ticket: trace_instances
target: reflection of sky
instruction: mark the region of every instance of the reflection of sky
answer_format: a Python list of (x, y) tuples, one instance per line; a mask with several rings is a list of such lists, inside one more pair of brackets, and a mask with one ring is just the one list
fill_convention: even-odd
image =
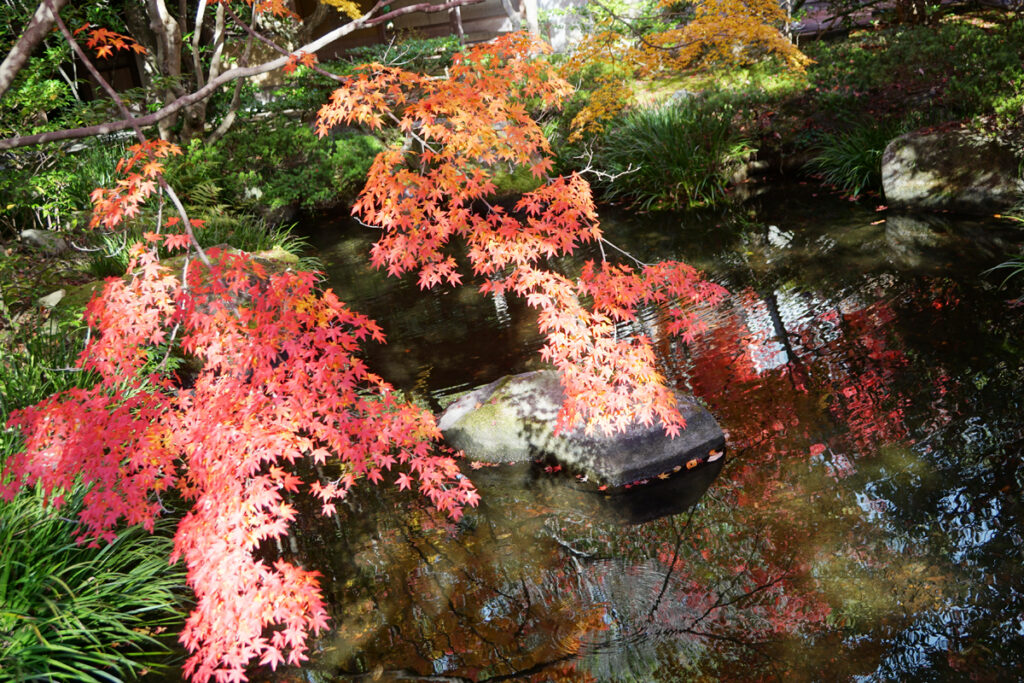
[[(823, 313), (838, 307), (818, 293), (802, 291), (794, 286), (784, 285), (773, 291), (780, 320), (792, 344), (797, 336), (806, 336), (813, 347), (824, 347), (842, 337), (842, 331), (838, 323), (838, 315), (834, 319)], [(768, 301), (749, 289), (744, 295), (732, 297), (735, 304), (740, 307), (740, 316), (749, 332), (746, 338), (746, 352), (752, 366), (758, 375), (785, 367), (790, 360), (786, 350), (776, 331)], [(858, 309), (864, 305), (857, 302)], [(853, 302), (846, 302), (848, 306)]]
[(784, 347), (777, 339), (767, 304), (760, 298), (751, 297), (744, 302), (742, 317), (750, 333), (748, 337), (747, 352), (753, 367), (758, 375), (784, 366), (789, 361)]

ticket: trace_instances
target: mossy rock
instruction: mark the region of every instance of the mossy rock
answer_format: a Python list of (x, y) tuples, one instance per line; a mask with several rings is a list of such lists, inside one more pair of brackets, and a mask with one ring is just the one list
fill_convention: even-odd
[(582, 427), (556, 435), (553, 428), (565, 397), (557, 372), (538, 371), (508, 377), (471, 391), (449, 406), (439, 419), (439, 427), (450, 445), (463, 451), (470, 460), (488, 463), (521, 463), (549, 457), (569, 469), (583, 474), (589, 479), (614, 488), (696, 467), (720, 457), (725, 445), (724, 434), (712, 415), (691, 397), (676, 391), (678, 406), (686, 421), (686, 428), (675, 438), (668, 437), (660, 423), (648, 425), (634, 423), (624, 431), (609, 435), (597, 434), (587, 435)]

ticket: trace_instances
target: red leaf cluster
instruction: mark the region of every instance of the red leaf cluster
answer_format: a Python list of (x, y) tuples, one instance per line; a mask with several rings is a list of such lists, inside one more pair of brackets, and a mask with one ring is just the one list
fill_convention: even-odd
[(137, 216), (141, 206), (153, 193), (157, 188), (156, 178), (163, 172), (163, 159), (172, 155), (181, 155), (181, 149), (176, 145), (164, 140), (156, 139), (133, 145), (127, 149), (129, 156), (120, 160), (115, 171), (123, 175), (112, 188), (97, 188), (90, 194), (94, 207), (94, 212), (89, 224), (90, 228), (102, 227), (114, 228), (124, 220)]
[(74, 31), (74, 36), (86, 31), (88, 38), (85, 43), (89, 49), (93, 50), (98, 58), (106, 58), (112, 56), (115, 50), (129, 49), (138, 54), (143, 54), (147, 53), (146, 48), (129, 36), (123, 35), (102, 27), (93, 28), (91, 24), (87, 22)]
[[(140, 245), (134, 250), (128, 280), (114, 278), (88, 307), (87, 320), (97, 331), (78, 361), (81, 368), (95, 371), (101, 379), (92, 389), (73, 389), (13, 415), (10, 422), (25, 434), (26, 447), (7, 461), (0, 490), (9, 499), (19, 487), (38, 483), (54, 499), (80, 479), (89, 487), (81, 517), (84, 538), (110, 538), (119, 523), (151, 525), (161, 510), (160, 494), (174, 486), (193, 505), (176, 532), (173, 561), (183, 557), (197, 603), (180, 637), (192, 655), (184, 669), (193, 680), (242, 680), (249, 661), (298, 663), (305, 658), (307, 635), (325, 627), (326, 614), (315, 574), (281, 560), (270, 565), (257, 558), (264, 541), (286, 535), (296, 512), (287, 497), (305, 487), (323, 502), (326, 513), (362, 478), (380, 482), (382, 471), (401, 464), (400, 488), (415, 487), (455, 519), (478, 498), (468, 479), (460, 477), (454, 459), (435, 455), (430, 442), (439, 435), (431, 414), (397, 399), (388, 385), (367, 370), (357, 351), (366, 339), (384, 340), (373, 321), (348, 309), (329, 291), (318, 293), (314, 274), (288, 272), (269, 276), (249, 258), (211, 250), (212, 267), (191, 266), (186, 286)], [(178, 329), (180, 350), (203, 364), (193, 382), (184, 384), (161, 370), (166, 359), (169, 330)], [(330, 481), (303, 482), (291, 465), (306, 458), (338, 474)]]

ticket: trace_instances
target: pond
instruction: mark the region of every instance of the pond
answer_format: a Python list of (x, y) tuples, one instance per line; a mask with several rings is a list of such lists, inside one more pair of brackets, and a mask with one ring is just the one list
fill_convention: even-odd
[[(360, 487), (332, 522), (306, 528), (297, 543), (306, 564), (320, 569), (333, 620), (304, 671), (278, 671), (275, 680), (601, 681), (752, 680), (941, 680), (979, 675), (982, 680), (1014, 680), (1024, 666), (1024, 565), (1022, 555), (1024, 312), (985, 270), (1019, 249), (1024, 233), (1012, 224), (897, 215), (797, 185), (775, 189), (728, 213), (696, 215), (635, 215), (603, 210), (603, 226), (609, 239), (642, 259), (677, 258), (697, 266), (732, 294), (706, 315), (710, 330), (689, 346), (660, 338), (661, 359), (673, 382), (704, 400), (728, 434), (726, 461), (619, 496), (581, 491), (540, 471), (463, 470), (477, 483), (484, 500), (457, 524), (448, 522), (417, 497), (388, 488)], [(387, 279), (366, 265), (372, 233), (341, 218), (318, 225), (312, 237), (338, 296), (382, 324), (390, 343), (368, 350), (373, 366), (403, 391), (437, 409), (469, 387), (539, 366), (532, 312), (517, 301), (481, 297), (472, 287), (424, 293), (410, 280)], [(657, 338), (659, 313), (651, 310), (644, 325)], [(557, 265), (570, 273), (581, 261), (567, 259)]]

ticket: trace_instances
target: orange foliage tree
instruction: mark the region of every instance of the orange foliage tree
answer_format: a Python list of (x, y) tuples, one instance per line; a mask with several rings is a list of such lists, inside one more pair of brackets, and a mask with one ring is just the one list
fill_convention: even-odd
[[(247, 665), (302, 662), (308, 636), (325, 627), (326, 613), (316, 574), (268, 552), (295, 518), (292, 496), (312, 493), (326, 516), (358, 481), (382, 482), (393, 467), (398, 488), (416, 488), (455, 520), (479, 498), (452, 458), (433, 444), (439, 435), (431, 414), (397, 399), (390, 386), (366, 367), (359, 355), (362, 341), (384, 339), (378, 326), (317, 287), (314, 273), (271, 273), (249, 256), (200, 249), (187, 213), (162, 175), (164, 158), (181, 152), (172, 142), (147, 140), (135, 118), (122, 105), (122, 114), (139, 139), (119, 166), (116, 184), (94, 191), (95, 227), (112, 227), (139, 214), (141, 205), (170, 199), (178, 215), (159, 222), (134, 251), (126, 277), (110, 279), (85, 312), (93, 333), (77, 364), (99, 378), (91, 388), (72, 389), (12, 415), (10, 423), (24, 434), (25, 448), (4, 462), (0, 492), (8, 500), (22, 487), (38, 485), (56, 506), (75, 483), (87, 485), (79, 537), (93, 543), (110, 538), (121, 523), (151, 526), (172, 495), (190, 506), (179, 523), (171, 561), (184, 560), (197, 602), (179, 637), (189, 652), (184, 672), (195, 681), (245, 681)], [(541, 353), (563, 372), (567, 400), (560, 422), (611, 431), (633, 420), (660, 420), (671, 434), (685, 426), (656, 366), (650, 339), (632, 333), (639, 307), (668, 305), (667, 328), (686, 337), (700, 328), (693, 305), (717, 300), (724, 293), (683, 263), (634, 264), (589, 263), (574, 279), (549, 269), (548, 259), (603, 241), (588, 186), (580, 177), (546, 178), (551, 150), (525, 103), (555, 106), (570, 88), (538, 54), (541, 46), (528, 36), (514, 35), (466, 52), (442, 81), (374, 64), (346, 81), (319, 113), (320, 134), (339, 121), (396, 125), (408, 138), (378, 155), (355, 211), (382, 232), (371, 259), (397, 276), (415, 270), (423, 287), (458, 282), (453, 242), (460, 239), (484, 292), (515, 292), (537, 308), (547, 341)], [(546, 182), (507, 211), (488, 202), (495, 167), (526, 164)], [(157, 248), (185, 252), (174, 269), (158, 259)], [(91, 32), (95, 50), (124, 38)], [(176, 373), (171, 357), (188, 358), (190, 371)], [(57, 15), (58, 27), (84, 59), (83, 53)], [(280, 61), (309, 60), (298, 51)]]
[(605, 124), (633, 100), (630, 77), (649, 78), (672, 75), (700, 66), (749, 63), (773, 54), (791, 68), (802, 71), (809, 61), (783, 33), (789, 19), (777, 0), (700, 0), (692, 3), (675, 0), (651, 0), (642, 4), (610, 1), (588, 3), (586, 10), (587, 34), (571, 50), (569, 59), (561, 65), (561, 72), (568, 77), (594, 70), (597, 74), (594, 88), (587, 103), (572, 121), (572, 140), (602, 130)]

